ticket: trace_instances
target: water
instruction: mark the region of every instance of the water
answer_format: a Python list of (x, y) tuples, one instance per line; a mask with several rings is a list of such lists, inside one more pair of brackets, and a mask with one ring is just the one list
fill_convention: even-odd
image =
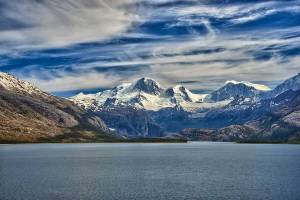
[(245, 200), (250, 199), (257, 200), (262, 199), (289, 200), (300, 199), (300, 145), (277, 145), (218, 143), (208, 143), (168, 144), (44, 144), (22, 145), (0, 145), (0, 200), (20, 199), (29, 200), (74, 200), (78, 199), (89, 200), (113, 200), (117, 199), (124, 200), (132, 200), (136, 199), (147, 200), (168, 200), (197, 199), (210, 200), (238, 199)]

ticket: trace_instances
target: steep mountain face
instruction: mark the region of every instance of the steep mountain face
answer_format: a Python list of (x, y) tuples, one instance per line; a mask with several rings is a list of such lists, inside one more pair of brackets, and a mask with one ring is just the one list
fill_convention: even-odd
[(300, 73), (295, 76), (287, 80), (280, 84), (273, 90), (268, 93), (268, 97), (274, 97), (286, 91), (291, 90), (295, 91), (300, 89)]
[(143, 92), (154, 95), (159, 95), (163, 90), (157, 82), (151, 79), (147, 78), (143, 78), (139, 80), (138, 80), (133, 87), (133, 90), (140, 91), (138, 92)]
[(271, 90), (271, 89), (266, 86), (257, 84), (255, 84), (248, 82), (247, 82), (227, 81), (225, 85), (219, 89), (213, 92), (209, 95), (209, 99), (213, 100), (214, 101), (219, 101), (231, 99), (234, 99), (238, 97), (249, 98), (253, 98), (258, 97), (265, 92)]
[(116, 107), (105, 107), (99, 111), (94, 113), (99, 116), (105, 121), (108, 126), (116, 130), (118, 134), (123, 135), (129, 137), (160, 137), (164, 136), (162, 128), (155, 123), (145, 110), (134, 108), (136, 107), (127, 107), (118, 106)]
[(31, 84), (25, 81), (19, 80), (12, 76), (5, 73), (0, 73), (0, 142), (30, 142), (53, 141), (94, 141), (98, 139), (109, 139), (115, 137), (107, 133), (108, 129), (103, 121), (97, 116), (77, 106), (73, 102), (57, 97), (53, 96), (37, 88)]

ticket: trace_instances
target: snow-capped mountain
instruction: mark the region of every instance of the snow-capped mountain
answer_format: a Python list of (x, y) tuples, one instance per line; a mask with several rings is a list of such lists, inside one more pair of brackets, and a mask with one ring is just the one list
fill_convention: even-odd
[(210, 95), (206, 98), (216, 102), (225, 100), (234, 99), (237, 97), (250, 98), (255, 98), (266, 92), (271, 90), (270, 88), (264, 85), (251, 83), (250, 82), (242, 81), (240, 82), (232, 80), (231, 81), (227, 81), (224, 86), (217, 90), (216, 90), (210, 94)]
[(88, 109), (96, 110), (100, 110), (104, 107), (125, 106), (131, 106), (140, 109), (150, 110), (155, 111), (159, 110), (163, 108), (174, 107), (178, 105), (182, 106), (185, 110), (192, 110), (200, 107), (203, 102), (207, 94), (195, 94), (190, 91), (183, 86), (179, 85), (165, 89), (166, 88), (161, 87), (159, 83), (152, 79), (148, 78), (143, 78), (138, 80), (134, 83), (128, 83), (122, 84), (116, 87), (111, 90), (108, 90), (94, 94), (85, 94), (81, 93), (77, 95), (70, 98), (74, 102)]
[(132, 89), (133, 91), (142, 92), (153, 95), (160, 95), (163, 90), (163, 89), (158, 82), (154, 81), (153, 79), (147, 78), (141, 78), (135, 83)]
[[(166, 120), (170, 120), (169, 116), (186, 116), (185, 113), (196, 112), (200, 109), (204, 109), (222, 107), (229, 103), (229, 101), (208, 103), (203, 101), (208, 94), (195, 94), (193, 93), (183, 86), (179, 85), (167, 88), (163, 88), (159, 83), (152, 79), (148, 78), (142, 78), (133, 83), (124, 83), (110, 90), (106, 90), (95, 94), (85, 94), (81, 93), (69, 99), (87, 110), (93, 111), (102, 118), (109, 127), (113, 128), (122, 135), (133, 136), (161, 136), (164, 131), (169, 131), (169, 126), (172, 126), (171, 123), (167, 125)], [(181, 123), (178, 123), (177, 118), (173, 118), (181, 127)], [(166, 127), (160, 123), (166, 124)], [(156, 114), (160, 116), (155, 117)]]
[(141, 109), (156, 111), (165, 108), (173, 108), (180, 105), (185, 111), (195, 111), (201, 109), (221, 107), (226, 105), (231, 102), (234, 98), (239, 97), (251, 98), (256, 97), (265, 92), (270, 90), (270, 88), (264, 85), (255, 84), (248, 82), (227, 81), (224, 86), (216, 90), (210, 94), (197, 94), (193, 93), (182, 85), (177, 85), (173, 87), (163, 88), (159, 83), (152, 79), (148, 78), (142, 78), (133, 83), (124, 83), (110, 90), (106, 90), (95, 94), (86, 94), (80, 93), (77, 95), (70, 98), (74, 102), (88, 109), (97, 110), (101, 109), (102, 107), (121, 106), (132, 106)]
[(278, 104), (270, 100), (266, 100), (266, 96), (277, 90), (279, 93), (284, 90), (300, 88), (298, 80), (299, 75), (286, 81), (272, 91), (268, 86), (242, 81), (227, 81), (224, 86), (216, 90), (209, 94), (196, 94), (190, 91), (182, 85), (177, 85), (173, 87), (165, 88), (153, 79), (147, 78), (140, 79), (133, 83), (124, 83), (112, 89), (94, 94), (85, 94), (81, 93), (69, 99), (89, 110), (96, 112), (108, 125), (124, 135), (154, 136), (161, 135), (163, 130), (166, 133), (172, 133), (177, 132), (185, 128), (209, 128), (216, 129), (232, 125), (237, 125), (245, 123), (250, 120), (256, 119), (262, 115), (269, 112), (268, 108), (273, 105)]
[[(81, 93), (69, 99), (84, 108), (99, 113), (102, 118), (108, 118), (100, 114), (104, 112), (108, 114), (112, 112), (123, 110), (123, 113), (129, 113), (129, 110), (136, 113), (136, 110), (146, 110), (145, 114), (150, 115), (149, 119), (153, 118), (155, 122), (167, 130), (174, 130), (182, 126), (182, 121), (187, 126), (194, 126), (207, 118), (207, 116), (213, 116), (217, 113), (233, 109), (238, 110), (248, 106), (252, 101), (256, 101), (254, 97), (270, 89), (266, 86), (247, 82), (227, 81), (223, 87), (209, 94), (195, 94), (180, 84), (173, 87), (166, 88), (162, 87), (159, 83), (152, 79), (148, 78), (142, 78), (133, 83), (124, 83), (110, 90), (106, 90), (95, 94), (85, 94)], [(122, 117), (128, 120), (134, 115), (127, 115)], [(109, 119), (105, 123), (113, 125)], [(115, 125), (118, 120), (114, 119)], [(131, 126), (135, 126), (133, 123)]]
[(231, 123), (219, 128), (212, 129), (194, 128), (190, 128), (182, 130), (182, 134), (189, 138), (199, 140), (228, 141), (247, 141), (254, 142), (258, 141), (275, 142), (300, 142), (300, 90), (288, 90), (272, 98), (267, 99), (263, 99), (258, 103), (253, 104), (246, 109), (242, 110), (236, 110), (239, 112), (222, 112), (217, 114), (217, 121), (224, 119), (230, 119)]
[[(156, 135), (161, 135), (161, 128), (167, 132), (175, 132), (185, 127), (204, 126), (220, 126), (223, 122), (218, 119), (218, 125), (214, 122), (210, 124), (206, 120), (207, 116), (213, 116), (232, 104), (237, 96), (243, 96), (252, 97), (262, 91), (269, 90), (266, 86), (254, 84), (246, 82), (236, 82), (230, 81), (226, 82), (225, 86), (212, 93), (219, 93), (225, 96), (218, 101), (211, 100), (213, 96), (206, 94), (195, 94), (180, 84), (173, 87), (166, 88), (162, 87), (159, 83), (152, 79), (148, 78), (142, 78), (133, 83), (124, 83), (110, 90), (106, 90), (95, 94), (85, 94), (81, 93), (69, 99), (87, 110), (97, 113), (110, 127), (116, 129), (120, 134), (132, 136), (137, 135), (142, 136)], [(249, 100), (244, 100), (236, 106), (240, 109), (242, 102), (247, 101), (249, 105)], [(136, 118), (137, 114), (141, 117)]]

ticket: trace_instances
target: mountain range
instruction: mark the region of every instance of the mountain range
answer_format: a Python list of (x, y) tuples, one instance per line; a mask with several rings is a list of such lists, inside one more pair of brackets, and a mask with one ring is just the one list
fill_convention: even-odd
[[(93, 94), (85, 94), (81, 93), (70, 98), (71, 101), (85, 109), (93, 112), (100, 116), (108, 126), (120, 134), (131, 137), (142, 136), (152, 136), (173, 135), (179, 133), (191, 139), (204, 140), (218, 140), (225, 141), (253, 139), (270, 140), (298, 140), (298, 104), (297, 97), (300, 87), (300, 73), (272, 89), (267, 86), (243, 81), (226, 81), (224, 85), (218, 89), (208, 94), (195, 94), (180, 84), (173, 87), (164, 88), (157, 82), (150, 78), (142, 78), (133, 83), (122, 84), (112, 89)], [(281, 135), (279, 132), (289, 132), (286, 137)]]
[(192, 140), (239, 141), (295, 142), (300, 140), (300, 73), (272, 89), (264, 85), (241, 81), (227, 81), (222, 87), (208, 94), (196, 94), (181, 85), (165, 88), (156, 81), (150, 78), (142, 78), (133, 83), (124, 83), (114, 88), (93, 94), (85, 94), (81, 93), (67, 99), (54, 96), (43, 91), (28, 82), (20, 80), (6, 73), (0, 73), (0, 142), (39, 142), (50, 141), (69, 142), (110, 141), (122, 138), (146, 138), (150, 137), (185, 138)]

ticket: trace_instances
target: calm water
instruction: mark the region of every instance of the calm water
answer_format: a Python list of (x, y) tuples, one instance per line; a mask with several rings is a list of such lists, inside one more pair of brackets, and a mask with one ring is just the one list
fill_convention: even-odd
[(18, 199), (33, 200), (55, 200), (60, 199), (71, 200), (79, 199), (90, 200), (132, 200), (137, 199), (146, 200), (150, 199), (157, 200), (201, 199), (205, 200), (216, 199), (239, 199), (244, 200), (251, 199), (255, 200), (264, 199), (293, 200), (300, 199), (300, 145), (266, 145), (219, 143), (190, 143), (186, 144), (46, 144), (24, 145), (0, 145), (0, 200)]

